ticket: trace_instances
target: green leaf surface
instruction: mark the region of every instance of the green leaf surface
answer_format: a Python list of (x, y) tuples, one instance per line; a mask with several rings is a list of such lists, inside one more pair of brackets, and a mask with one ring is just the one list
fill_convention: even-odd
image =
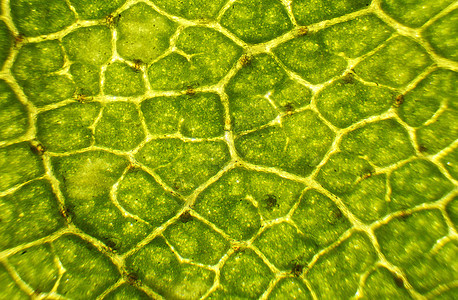
[(434, 299), (458, 298), (458, 75), (458, 2), (449, 0), (163, 0), (0, 0), (0, 299)]

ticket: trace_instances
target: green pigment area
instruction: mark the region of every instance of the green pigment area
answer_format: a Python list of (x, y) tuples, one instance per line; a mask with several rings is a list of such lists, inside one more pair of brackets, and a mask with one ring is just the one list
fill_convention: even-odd
[(0, 299), (456, 299), (458, 295), (458, 236), (458, 100), (457, 67), (458, 60), (457, 3), (451, 0), (256, 0), (218, 1), (204, 0), (113, 0), (2, 0), (0, 4)]

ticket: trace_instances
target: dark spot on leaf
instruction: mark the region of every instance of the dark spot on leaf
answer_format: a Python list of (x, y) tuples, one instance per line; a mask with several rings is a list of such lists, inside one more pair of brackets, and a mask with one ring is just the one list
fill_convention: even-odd
[(25, 250), (21, 252), (21, 255), (25, 254), (26, 252), (27, 254), (27, 250)]
[(411, 217), (411, 214), (408, 213), (403, 211), (404, 212), (401, 212), (400, 216), (399, 216), (402, 221), (406, 221), (407, 219)]
[(303, 273), (304, 265), (301, 264), (295, 261), (292, 266), (291, 270), (291, 274), (292, 274), (297, 277), (298, 277)]
[(187, 86), (186, 93), (186, 95), (191, 96), (195, 95), (196, 93), (196, 92), (192, 86)]
[(405, 286), (404, 287), (404, 282), (402, 278), (396, 275), (393, 275), (393, 279), (395, 283), (398, 288), (404, 288)]
[(243, 55), (242, 56), (240, 60), (242, 66), (247, 66), (251, 65), (253, 61), (253, 57), (251, 55), (245, 54)]
[(423, 145), (419, 145), (419, 151), (422, 153), (427, 152), (427, 148)]
[(37, 155), (43, 155), (46, 150), (46, 149), (40, 142), (36, 141), (30, 141), (30, 148), (33, 153)]
[(284, 111), (288, 114), (290, 114), (294, 111), (294, 107), (293, 103), (290, 102), (286, 104), (283, 107)]
[(127, 274), (126, 272), (125, 278), (126, 282), (131, 285), (135, 285), (137, 284), (139, 279), (137, 273), (133, 272), (128, 272)]
[(342, 79), (343, 83), (348, 84), (353, 84), (355, 82), (354, 75), (351, 73), (347, 73)]
[(116, 248), (116, 243), (112, 240), (108, 238), (106, 239), (105, 240), (105, 245), (110, 248), (112, 249), (110, 250), (114, 250), (115, 246)]
[(404, 95), (400, 94), (395, 97), (393, 105), (394, 107), (398, 107), (402, 105), (404, 101)]
[(272, 194), (268, 194), (264, 200), (265, 204), (266, 202), (266, 207), (268, 210), (272, 210), (273, 208), (278, 207), (278, 203), (277, 198), (276, 196)]
[(188, 210), (184, 212), (180, 215), (180, 217), (179, 218), (182, 223), (186, 223), (190, 221), (192, 221), (193, 218), (192, 215), (191, 215), (189, 210)]

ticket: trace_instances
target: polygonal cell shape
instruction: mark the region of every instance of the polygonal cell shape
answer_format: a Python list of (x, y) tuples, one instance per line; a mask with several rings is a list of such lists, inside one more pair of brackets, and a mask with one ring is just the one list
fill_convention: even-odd
[(438, 241), (450, 232), (439, 210), (424, 210), (408, 215), (402, 215), (379, 228), (375, 232), (383, 253), (384, 253), (388, 260), (400, 267), (406, 272), (407, 278), (417, 291), (424, 293), (436, 287), (440, 284), (450, 283), (457, 279), (456, 271), (457, 263), (452, 257), (456, 257), (458, 250), (458, 246), (455, 240), (443, 241), (440, 246)]
[(410, 208), (423, 203), (438, 200), (452, 189), (453, 185), (440, 171), (434, 164), (426, 160), (420, 159), (416, 159), (405, 164), (393, 171), (389, 179), (391, 186), (392, 193), (391, 196), (391, 206), (394, 210)]
[(166, 90), (194, 88), (204, 85), (216, 84), (232, 67), (241, 54), (241, 48), (224, 35), (212, 29), (203, 27), (186, 27), (180, 34), (176, 42), (176, 46), (181, 52), (173, 52), (155, 62), (149, 67), (148, 72), (151, 88), (159, 90)]
[(149, 63), (162, 54), (168, 49), (171, 35), (175, 32), (176, 26), (171, 20), (157, 12), (145, 3), (142, 2), (131, 7), (127, 10), (123, 12), (117, 26), (118, 31), (117, 48), (118, 52), (123, 58), (131, 60), (139, 60), (145, 63)]
[(299, 205), (291, 217), (303, 234), (314, 241), (317, 246), (323, 247), (328, 245), (334, 241), (344, 232), (350, 227), (350, 223), (339, 208), (329, 198), (315, 190), (308, 190), (302, 196)]
[(136, 155), (136, 159), (140, 162), (153, 169), (163, 179), (165, 183), (178, 192), (184, 194), (188, 194), (213, 176), (217, 174), (230, 159), (229, 151), (226, 144), (221, 141), (184, 141), (174, 138), (166, 138), (162, 139), (155, 139), (147, 143)]
[(318, 298), (328, 297), (333, 298), (349, 298), (356, 293), (359, 285), (360, 275), (367, 271), (373, 264), (376, 260), (376, 254), (368, 238), (363, 233), (354, 233), (338, 246), (320, 257), (316, 263), (311, 269), (307, 275), (312, 287)]
[(141, 109), (150, 133), (156, 135), (174, 134), (178, 132), (188, 137), (201, 138), (210, 138), (223, 135), (224, 131), (224, 108), (218, 95), (211, 93), (198, 93), (194, 95), (186, 95), (174, 97), (160, 97), (148, 99), (142, 102)]
[(89, 127), (93, 124), (100, 111), (100, 104), (96, 103), (73, 103), (62, 107), (40, 113), (37, 118), (37, 137), (49, 151), (55, 151), (57, 152), (75, 150), (91, 146), (93, 133)]
[(37, 106), (42, 106), (58, 102), (72, 97), (75, 90), (74, 84), (71, 79), (66, 75), (56, 73), (64, 67), (64, 54), (61, 46), (59, 42), (54, 40), (36, 43), (27, 44), (20, 49), (16, 59), (12, 68), (12, 73), (18, 81), (30, 101)]
[(156, 238), (133, 255), (129, 256), (126, 261), (128, 268), (134, 271), (142, 281), (145, 284), (151, 287), (161, 295), (167, 298), (174, 299), (198, 299), (212, 286), (215, 275), (213, 271), (201, 267), (178, 261), (177, 257), (171, 250), (163, 238)]
[(414, 88), (406, 93), (401, 100), (403, 100), (398, 109), (398, 116), (409, 125), (413, 127), (419, 127), (432, 118), (442, 105), (457, 107), (456, 95), (458, 94), (458, 87), (456, 84), (458, 77), (456, 72), (449, 70), (440, 69), (431, 73), (417, 84)]
[(0, 80), (0, 140), (4, 140), (16, 138), (25, 133), (29, 124), (28, 116), (27, 111), (25, 107), (19, 100), (17, 96), (11, 88), (8, 83), (1, 79)]
[(330, 84), (320, 91), (316, 97), (316, 105), (321, 114), (334, 125), (340, 128), (344, 128), (371, 116), (382, 113), (390, 108), (392, 105), (395, 93), (387, 88), (376, 86), (369, 86), (362, 83), (349, 74), (341, 80), (337, 80)]
[(45, 1), (37, 0), (12, 0), (10, 4), (13, 20), (19, 31), (26, 36), (38, 36), (53, 33), (62, 30), (73, 23), (75, 20), (75, 16), (66, 1), (56, 0), (49, 0)]
[(61, 188), (66, 199), (66, 206), (72, 218), (72, 222), (84, 231), (100, 240), (115, 251), (124, 252), (131, 248), (148, 234), (153, 229), (149, 223), (139, 221), (128, 213), (112, 198), (111, 189), (128, 165), (126, 160), (111, 153), (100, 151), (88, 151), (82, 153), (61, 157), (56, 157), (52, 161), (56, 176), (62, 183)]
[(0, 222), (0, 249), (3, 250), (17, 246), (21, 244), (31, 242), (53, 233), (64, 226), (64, 219), (60, 214), (57, 204), (57, 200), (52, 191), (50, 184), (45, 180), (37, 180), (24, 185), (13, 193), (0, 198), (0, 209), (2, 217), (2, 222)]
[(130, 150), (136, 147), (145, 137), (145, 136), (137, 107), (132, 103), (118, 102), (116, 103), (111, 103), (104, 107), (102, 116), (95, 127), (94, 135), (96, 144), (114, 149), (125, 150)]
[(436, 21), (425, 30), (424, 35), (433, 47), (436, 52), (440, 55), (446, 58), (456, 61), (458, 60), (458, 43), (456, 37), (458, 33), (457, 26), (456, 26), (458, 19), (458, 10), (454, 10)]
[(365, 80), (397, 88), (401, 87), (407, 84), (417, 76), (428, 66), (433, 62), (424, 48), (411, 39), (406, 37), (401, 36), (392, 39), (387, 42), (384, 47), (371, 56), (368, 57), (360, 63), (354, 68), (355, 72)]
[[(263, 54), (252, 57), (248, 57), (249, 61), (230, 81), (227, 87), (227, 93), (229, 97), (229, 105), (231, 116), (232, 125), (235, 132), (240, 132), (253, 129), (266, 124), (274, 120), (281, 111), (292, 111), (310, 102), (310, 91), (305, 87), (300, 85), (289, 79), (285, 72), (277, 62), (270, 55)], [(293, 88), (297, 89), (292, 94), (289, 90)]]
[(386, 12), (388, 15), (404, 25), (411, 27), (419, 27), (425, 23), (431, 18), (449, 5), (454, 1), (452, 0), (418, 0), (414, 1), (392, 0), (381, 0), (381, 6), (382, 10)]
[(221, 19), (221, 25), (227, 28), (237, 36), (248, 43), (261, 43), (275, 38), (292, 28), (292, 23), (283, 4), (279, 1), (263, 0), (241, 0), (233, 3), (229, 9), (227, 9)]
[(162, 9), (168, 13), (173, 15), (182, 17), (188, 19), (194, 19), (205, 20), (214, 19), (217, 15), (223, 6), (226, 2), (223, 0), (194, 0), (190, 1), (174, 0), (156, 0), (153, 2)]
[(242, 158), (251, 163), (272, 167), (276, 167), (298, 175), (305, 176), (312, 172), (314, 168), (318, 165), (330, 147), (335, 135), (319, 117), (312, 110), (307, 110), (284, 118), (281, 125), (271, 126), (243, 135), (236, 139), (235, 145)]
[(369, 0), (296, 0), (292, 2), (292, 10), (297, 22), (301, 25), (307, 25), (334, 18), (359, 10), (368, 6), (372, 2)]

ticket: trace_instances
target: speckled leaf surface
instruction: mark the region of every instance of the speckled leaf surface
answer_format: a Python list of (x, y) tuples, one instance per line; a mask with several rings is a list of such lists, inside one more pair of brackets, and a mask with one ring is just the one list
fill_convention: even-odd
[(0, 0), (0, 299), (436, 299), (458, 299), (458, 80), (458, 2), (449, 0), (192, 0)]

